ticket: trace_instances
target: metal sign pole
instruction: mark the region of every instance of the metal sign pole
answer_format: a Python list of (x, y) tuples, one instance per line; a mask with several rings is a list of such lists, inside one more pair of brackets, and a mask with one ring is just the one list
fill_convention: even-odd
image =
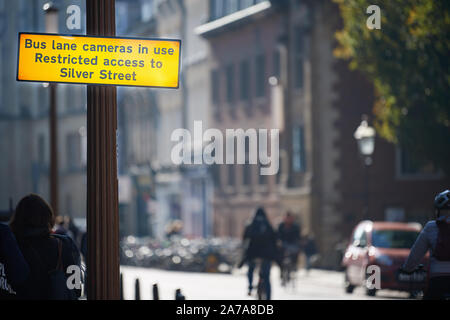
[[(110, 86), (88, 85), (87, 92), (87, 137), (88, 141), (87, 166), (87, 230), (88, 234), (87, 281), (87, 296), (89, 300), (120, 299), (119, 289), (119, 230), (118, 207), (117, 159), (116, 146), (117, 112), (116, 86)], [(87, 35), (115, 36), (115, 0), (87, 0), (86, 3)]]

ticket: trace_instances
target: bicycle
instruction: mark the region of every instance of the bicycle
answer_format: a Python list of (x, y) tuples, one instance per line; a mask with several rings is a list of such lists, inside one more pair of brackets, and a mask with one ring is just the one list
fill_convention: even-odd
[(269, 299), (268, 295), (268, 291), (270, 284), (267, 284), (263, 272), (266, 270), (263, 270), (263, 260), (261, 259), (256, 259), (254, 260), (255, 268), (258, 268), (258, 279), (256, 291), (256, 296), (258, 300), (267, 300)]
[(298, 247), (294, 245), (285, 245), (284, 248), (282, 264), (281, 275), (281, 283), (283, 287), (287, 287), (291, 283), (293, 288), (295, 288), (295, 284), (297, 267), (297, 261), (296, 261), (298, 253)]
[(401, 282), (408, 283), (409, 287), (410, 298), (415, 299), (419, 298), (422, 299), (424, 294), (425, 284), (427, 280), (427, 276), (428, 276), (423, 264), (420, 264), (416, 269), (411, 272), (407, 272), (400, 268), (398, 271), (397, 276), (398, 281)]

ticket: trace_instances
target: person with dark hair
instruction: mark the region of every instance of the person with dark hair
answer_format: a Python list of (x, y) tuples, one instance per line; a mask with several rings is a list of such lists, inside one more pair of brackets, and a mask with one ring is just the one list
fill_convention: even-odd
[(61, 290), (56, 290), (61, 296), (55, 294), (55, 283), (60, 284), (65, 277), (67, 268), (73, 265), (77, 266), (81, 271), (80, 262), (80, 255), (78, 250), (72, 239), (66, 236), (52, 234), (52, 230), (54, 226), (55, 220), (53, 211), (46, 201), (36, 194), (30, 194), (21, 199), (17, 206), (11, 221), (10, 226), (17, 240), (19, 246), (30, 269), (30, 274), (25, 283), (17, 292), (17, 296), (21, 299), (37, 299), (41, 300), (54, 299), (74, 299), (80, 296), (82, 290), (68, 288), (64, 281), (65, 287)]
[(271, 296), (270, 273), (271, 265), (272, 261), (276, 261), (277, 259), (276, 234), (271, 225), (263, 208), (258, 208), (251, 223), (245, 228), (243, 239), (246, 244), (245, 256), (244, 261), (248, 263), (248, 293), (250, 296), (253, 288), (253, 274), (256, 267), (256, 260), (261, 260), (260, 271), (260, 278), (263, 282), (267, 300), (270, 300)]

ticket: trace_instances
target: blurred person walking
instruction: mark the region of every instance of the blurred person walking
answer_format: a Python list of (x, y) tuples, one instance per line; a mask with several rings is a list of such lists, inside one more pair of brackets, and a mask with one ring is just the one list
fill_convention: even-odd
[(263, 284), (263, 287), (267, 300), (271, 300), (270, 272), (272, 261), (277, 261), (276, 234), (271, 225), (263, 208), (258, 208), (251, 223), (246, 226), (243, 237), (246, 249), (245, 248), (244, 258), (240, 266), (247, 261), (248, 267), (248, 295), (251, 295), (253, 287), (253, 276), (257, 260), (261, 261), (259, 276)]
[(55, 218), (55, 223), (54, 234), (63, 235), (65, 236), (68, 235), (68, 230), (66, 226), (66, 220), (65, 216), (58, 216), (56, 217)]
[(74, 222), (72, 218), (69, 215), (67, 218), (67, 229), (68, 233), (67, 233), (77, 245), (79, 247), (80, 247), (81, 239), (81, 235), (80, 237), (81, 232), (80, 230)]
[(46, 201), (36, 194), (31, 194), (24, 197), (18, 204), (10, 224), (11, 229), (16, 237), (17, 242), (30, 269), (30, 274), (24, 284), (17, 292), (18, 298), (32, 300), (65, 299), (77, 299), (80, 295), (82, 290), (74, 289), (69, 289), (67, 286), (65, 273), (68, 267), (72, 265), (77, 266), (81, 270), (79, 252), (71, 237), (51, 233), (54, 226), (55, 220), (53, 211)]
[(431, 253), (429, 267), (429, 279), (428, 287), (423, 298), (429, 300), (450, 299), (450, 190), (447, 190), (437, 195), (434, 202), (436, 213), (436, 219), (428, 222), (417, 238), (406, 261), (402, 267), (402, 271), (412, 273), (419, 264), (421, 260), (430, 249)]
[(298, 256), (300, 252), (301, 242), (301, 229), (300, 225), (295, 222), (295, 219), (292, 213), (288, 211), (285, 216), (283, 221), (279, 224), (277, 236), (281, 243), (282, 262), (281, 267), (281, 276), (283, 285), (290, 281), (291, 273), (296, 271), (297, 269)]

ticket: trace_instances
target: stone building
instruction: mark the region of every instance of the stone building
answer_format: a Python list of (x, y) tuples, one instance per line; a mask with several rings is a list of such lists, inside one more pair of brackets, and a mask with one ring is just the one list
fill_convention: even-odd
[[(268, 81), (274, 75), (283, 88), (284, 128), (280, 136), (281, 169), (278, 176), (261, 177), (252, 166), (219, 165), (215, 174), (217, 186), (214, 201), (214, 227), (217, 235), (240, 237), (246, 220), (257, 206), (262, 205), (267, 209), (273, 224), (278, 223), (282, 214), (288, 210), (292, 211), (302, 224), (303, 234), (314, 234), (321, 254), (321, 266), (328, 267), (339, 267), (339, 246), (347, 242), (353, 227), (362, 219), (423, 222), (432, 217), (432, 201), (435, 194), (449, 186), (450, 179), (430, 164), (418, 162), (400, 148), (377, 137), (372, 166), (365, 168), (360, 158), (353, 134), (360, 123), (362, 115), (368, 114), (370, 123), (375, 91), (370, 82), (361, 74), (349, 70), (347, 62), (334, 58), (333, 51), (336, 45), (334, 35), (342, 23), (337, 5), (330, 0), (304, 1), (298, 0), (276, 1), (232, 1), (210, 0), (210, 18), (195, 30), (211, 44), (210, 100), (213, 113), (213, 124), (222, 130), (229, 128), (269, 128), (274, 117)], [(368, 212), (363, 212), (368, 198)]]
[(141, 37), (182, 39), (182, 54), (180, 82), (180, 89), (119, 88), (119, 159), (120, 183), (124, 195), (120, 201), (122, 230), (124, 234), (150, 235), (158, 237), (164, 237), (166, 226), (174, 220), (182, 220), (184, 235), (192, 237), (211, 235), (211, 211), (210, 202), (212, 186), (207, 168), (200, 165), (175, 165), (171, 158), (172, 147), (171, 134), (176, 128), (186, 128), (192, 131), (194, 121), (202, 121), (206, 127), (209, 121), (208, 80), (204, 75), (209, 70), (207, 66), (208, 48), (207, 42), (193, 32), (198, 22), (207, 16), (207, 3), (201, 0), (183, 1), (174, 0), (154, 1), (117, 1), (116, 10), (120, 23), (118, 34)]
[[(49, 202), (49, 121), (48, 117), (49, 101), (48, 85), (41, 83), (26, 83), (16, 81), (17, 55), (17, 40), (18, 32), (45, 32), (45, 17), (42, 8), (46, 1), (31, 1), (22, 0), (10, 2), (2, 0), (0, 6), (0, 131), (3, 137), (0, 142), (0, 151), (2, 155), (0, 162), (0, 208), (4, 209), (9, 207), (9, 199), (16, 205), (20, 198), (31, 192), (40, 194)], [(86, 209), (86, 184), (85, 180), (86, 152), (85, 126), (86, 100), (85, 86), (60, 84), (57, 88), (59, 187), (59, 208), (56, 208), (58, 213), (83, 220)], [(81, 29), (69, 30), (66, 25), (66, 8), (73, 4), (78, 5), (84, 13), (84, 1), (69, 1), (62, 0), (53, 2), (59, 10), (59, 33), (84, 34), (85, 21), (82, 15)]]

